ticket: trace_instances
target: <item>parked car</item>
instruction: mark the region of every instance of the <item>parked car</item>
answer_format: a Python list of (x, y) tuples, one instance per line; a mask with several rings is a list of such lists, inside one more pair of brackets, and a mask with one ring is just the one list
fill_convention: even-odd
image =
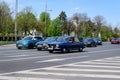
[(85, 45), (82, 40), (81, 42), (78, 37), (70, 36), (60, 36), (62, 37), (58, 37), (56, 41), (49, 43), (48, 46), (49, 46), (48, 49), (50, 53), (53, 53), (53, 51), (61, 51), (62, 53), (69, 52), (72, 50), (84, 51), (83, 50), (85, 47)]
[(120, 40), (117, 38), (112, 38), (111, 40), (111, 44), (120, 44)]
[(42, 37), (36, 36), (28, 36), (22, 39), (23, 40), (19, 40), (16, 42), (16, 46), (19, 50), (20, 49), (26, 48), (31, 49), (35, 47), (36, 47), (35, 44), (40, 41), (43, 41)]
[(93, 38), (86, 38), (85, 40), (84, 38), (84, 42), (87, 47), (97, 47), (97, 44)]
[(48, 43), (50, 43), (57, 40), (58, 37), (50, 37), (46, 38), (44, 41), (40, 41), (36, 43), (37, 49), (38, 50), (48, 50)]
[(102, 41), (101, 38), (94, 38), (94, 40), (97, 44), (98, 45), (102, 45)]

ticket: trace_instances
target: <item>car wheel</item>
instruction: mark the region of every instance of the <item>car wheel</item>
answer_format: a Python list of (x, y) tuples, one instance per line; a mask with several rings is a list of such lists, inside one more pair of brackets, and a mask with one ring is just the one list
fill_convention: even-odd
[(96, 43), (94, 47), (97, 47), (97, 45)]
[(83, 50), (84, 49), (80, 47), (79, 50), (79, 52), (82, 52)]
[(49, 53), (53, 53), (53, 50), (49, 50)]
[(61, 51), (62, 53), (66, 53), (67, 51), (67, 49), (66, 48), (62, 48)]
[(18, 47), (18, 49), (22, 49), (22, 47)]
[(95, 44), (91, 43), (90, 47), (93, 47), (94, 45)]
[(29, 44), (28, 49), (33, 49), (33, 44), (31, 44), (33, 43)]
[(39, 51), (43, 50), (41, 48), (37, 48), (38, 52)]

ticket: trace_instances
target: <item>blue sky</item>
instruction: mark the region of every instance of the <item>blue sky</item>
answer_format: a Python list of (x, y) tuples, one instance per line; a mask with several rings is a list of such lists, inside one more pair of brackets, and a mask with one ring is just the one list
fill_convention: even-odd
[[(22, 0), (18, 0), (19, 4), (18, 8), (19, 10), (20, 11), (27, 6), (31, 6), (33, 10), (37, 17), (39, 17), (39, 14), (44, 11), (45, 11), (45, 2), (47, 1), (47, 8), (48, 12), (49, 12), (52, 19), (56, 18), (60, 13), (61, 11), (65, 11), (67, 15), (68, 18), (73, 17), (71, 16), (75, 13), (86, 13), (92, 20), (96, 15), (100, 15), (104, 17), (107, 22), (107, 24), (111, 24), (113, 26), (119, 26), (120, 24), (120, 0)], [(14, 10), (15, 8), (15, 0), (3, 0), (9, 4), (11, 9)], [(50, 10), (52, 10), (52, 11), (48, 11)]]

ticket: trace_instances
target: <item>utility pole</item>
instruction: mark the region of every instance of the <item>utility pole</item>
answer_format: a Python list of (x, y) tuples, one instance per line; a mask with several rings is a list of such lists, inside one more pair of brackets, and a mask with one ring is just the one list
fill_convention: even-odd
[(15, 37), (15, 41), (17, 41), (17, 18), (18, 6), (18, 0), (16, 0), (15, 9), (15, 28), (14, 33)]

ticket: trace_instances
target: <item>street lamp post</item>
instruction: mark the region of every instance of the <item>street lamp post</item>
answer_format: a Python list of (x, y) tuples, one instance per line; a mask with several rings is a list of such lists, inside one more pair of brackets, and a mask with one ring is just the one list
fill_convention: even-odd
[(46, 20), (48, 16), (48, 15), (47, 11), (53, 11), (51, 10), (47, 10), (47, 4), (47, 0), (46, 0), (45, 9), (45, 38), (47, 35), (47, 20)]
[(15, 28), (14, 33), (15, 37), (15, 41), (17, 41), (17, 17), (18, 5), (18, 0), (16, 0), (15, 9)]
[(46, 0), (45, 9), (45, 38), (47, 35), (46, 28), (47, 30), (46, 26), (46, 22), (47, 10), (47, 0)]

